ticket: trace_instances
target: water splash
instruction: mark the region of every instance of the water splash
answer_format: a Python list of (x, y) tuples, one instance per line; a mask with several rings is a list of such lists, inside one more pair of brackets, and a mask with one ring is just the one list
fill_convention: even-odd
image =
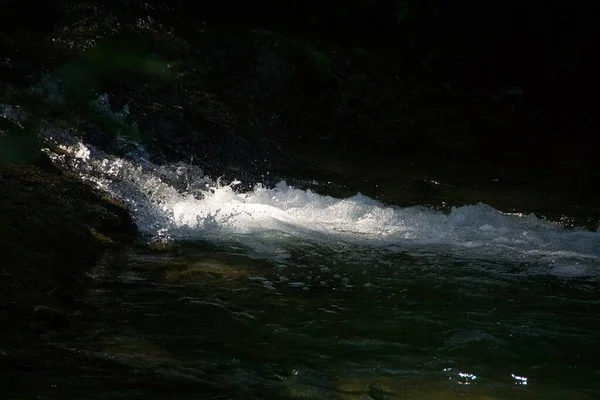
[(535, 263), (555, 275), (572, 276), (596, 275), (600, 270), (600, 233), (581, 229), (569, 230), (560, 224), (538, 219), (535, 215), (506, 214), (482, 203), (454, 208), (448, 214), (423, 207), (399, 207), (385, 204), (359, 193), (352, 197), (342, 199), (295, 188), (282, 181), (272, 188), (257, 185), (249, 192), (241, 193), (234, 190), (239, 181), (226, 185), (207, 178), (199, 167), (184, 163), (155, 166), (139, 153), (130, 159), (111, 156), (78, 142), (61, 145), (64, 153), (51, 155), (55, 161), (78, 171), (82, 176), (127, 203), (141, 231), (157, 240), (202, 240), (222, 242), (235, 242), (250, 249), (257, 256), (284, 260), (292, 250), (306, 243), (322, 246), (335, 253), (372, 254), (373, 249), (386, 252), (441, 253), (469, 259), (488, 259)]

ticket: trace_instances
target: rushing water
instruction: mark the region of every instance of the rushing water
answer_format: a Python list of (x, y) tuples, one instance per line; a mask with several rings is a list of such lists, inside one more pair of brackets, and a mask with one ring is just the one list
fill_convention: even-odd
[(588, 399), (600, 397), (599, 307), (600, 233), (564, 227), (529, 215), (508, 215), (484, 204), (465, 205), (446, 213), (423, 207), (395, 207), (359, 194), (343, 199), (295, 188), (282, 182), (271, 188), (259, 186), (246, 193), (235, 192), (236, 182), (226, 186), (204, 177), (200, 168), (182, 164), (156, 166), (146, 160), (142, 149), (126, 158), (110, 156), (81, 143), (61, 138), (64, 153), (52, 157), (127, 203), (145, 239), (125, 251), (109, 255), (89, 274), (95, 283), (89, 302), (99, 310), (86, 331), (76, 337), (54, 338), (47, 354), (40, 354), (43, 374), (28, 376), (29, 386), (18, 389), (26, 396), (85, 398), (132, 398), (379, 399)]

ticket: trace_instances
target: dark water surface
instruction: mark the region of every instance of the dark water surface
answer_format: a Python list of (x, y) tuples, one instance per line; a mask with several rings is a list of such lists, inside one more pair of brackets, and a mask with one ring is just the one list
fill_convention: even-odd
[(8, 398), (80, 398), (84, 399), (135, 398), (212, 399), (230, 398), (301, 399), (588, 399), (600, 397), (600, 371), (597, 329), (600, 325), (599, 280), (590, 277), (568, 278), (536, 273), (535, 264), (484, 261), (423, 252), (380, 252), (354, 245), (352, 251), (370, 253), (362, 262), (313, 243), (299, 244), (284, 264), (250, 256), (243, 246), (199, 242), (181, 243), (170, 252), (156, 253), (143, 244), (106, 257), (89, 276), (94, 280), (89, 302), (97, 311), (80, 336), (47, 338), (50, 344), (28, 346), (27, 350), (3, 348), (4, 358), (20, 360), (6, 378)]

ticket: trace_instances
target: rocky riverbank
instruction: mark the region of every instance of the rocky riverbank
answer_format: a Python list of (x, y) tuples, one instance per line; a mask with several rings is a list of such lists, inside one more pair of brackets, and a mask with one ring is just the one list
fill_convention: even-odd
[(70, 327), (74, 316), (85, 308), (86, 300), (85, 272), (94, 265), (107, 249), (126, 242), (136, 235), (136, 229), (126, 210), (120, 205), (80, 181), (78, 177), (57, 169), (51, 165), (17, 165), (0, 162), (0, 240), (2, 244), (0, 273), (2, 277), (0, 284), (1, 322), (4, 334), (14, 333), (18, 335), (42, 334), (54, 331), (64, 331)]

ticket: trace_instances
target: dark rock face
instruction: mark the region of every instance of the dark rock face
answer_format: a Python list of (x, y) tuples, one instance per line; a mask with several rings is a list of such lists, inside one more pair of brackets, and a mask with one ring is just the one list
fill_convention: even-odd
[(85, 306), (85, 272), (108, 247), (127, 242), (136, 235), (136, 228), (125, 209), (81, 182), (77, 177), (62, 172), (51, 167), (19, 166), (0, 163), (0, 238), (2, 245), (0, 268), (3, 278), (0, 283), (2, 310), (0, 317), (8, 333), (26, 326), (39, 333), (66, 330), (71, 324), (70, 315)]
[[(118, 152), (123, 150), (114, 141), (116, 134), (126, 135), (145, 144), (156, 163), (184, 161), (196, 164), (213, 177), (224, 176), (254, 183), (299, 171), (294, 155), (301, 148), (327, 155), (337, 152), (374, 155), (389, 159), (426, 155), (470, 162), (523, 163), (535, 156), (548, 168), (560, 169), (554, 159), (566, 156), (575, 161), (595, 159), (589, 146), (580, 146), (583, 132), (591, 129), (582, 114), (564, 106), (559, 113), (543, 107), (545, 95), (529, 79), (530, 62), (518, 71), (519, 64), (506, 54), (510, 46), (530, 38), (535, 45), (542, 34), (528, 32), (526, 21), (515, 21), (514, 33), (493, 29), (505, 25), (508, 6), (499, 6), (498, 17), (486, 9), (479, 20), (468, 16), (467, 9), (480, 10), (480, 4), (449, 6), (433, 1), (422, 7), (412, 6), (407, 20), (397, 21), (398, 2), (296, 2), (284, 5), (264, 1), (252, 6), (235, 1), (213, 4), (182, 0), (168, 4), (161, 2), (70, 2), (51, 14), (54, 28), (7, 25), (9, 34), (0, 38), (11, 62), (0, 65), (0, 71), (16, 86), (41, 80), (41, 74), (61, 82), (67, 108), (56, 110), (58, 115), (77, 111), (81, 133), (87, 142)], [(127, 106), (130, 114), (117, 123), (85, 109), (85, 105), (105, 92), (115, 112)], [(8, 1), (17, 16), (27, 14), (23, 5)], [(277, 18), (269, 18), (260, 5), (279, 13)], [(570, 135), (563, 134), (569, 123), (573, 123)], [(33, 51), (19, 51), (25, 42)], [(526, 18), (535, 7), (521, 11)]]

